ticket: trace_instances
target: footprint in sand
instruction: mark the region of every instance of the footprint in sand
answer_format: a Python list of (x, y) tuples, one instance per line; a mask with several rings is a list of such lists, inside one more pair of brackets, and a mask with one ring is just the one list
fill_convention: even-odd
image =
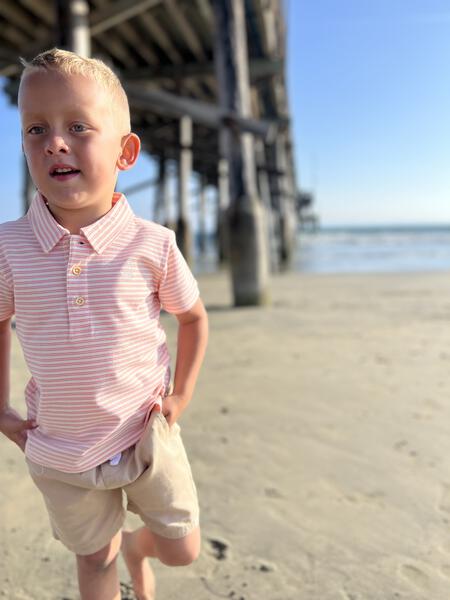
[(404, 564), (400, 566), (399, 571), (400, 576), (417, 587), (423, 590), (427, 589), (429, 586), (429, 578), (426, 573), (416, 566), (411, 564)]
[(400, 451), (409, 443), (405, 440), (400, 440), (394, 444), (394, 448), (398, 451)]
[(360, 504), (370, 504), (382, 507), (386, 506), (383, 500), (385, 497), (385, 493), (380, 490), (374, 490), (369, 492), (353, 493), (344, 495), (343, 498), (351, 503)]
[(427, 413), (416, 411), (412, 413), (413, 418), (417, 420), (429, 420), (433, 418), (433, 415)]
[(427, 398), (426, 400), (425, 398), (424, 404), (434, 410), (438, 411), (442, 410), (443, 407), (441, 403), (436, 400), (432, 398)]
[[(232, 589), (228, 592), (224, 591), (220, 591), (216, 589), (217, 581), (211, 582), (204, 576), (199, 577), (207, 591), (215, 597), (224, 598), (235, 600), (246, 600), (247, 597)], [(246, 588), (248, 584), (246, 582), (242, 582), (241, 587)], [(227, 575), (226, 579), (230, 578)]]
[(277, 499), (281, 499), (284, 497), (282, 493), (276, 488), (272, 487), (267, 487), (269, 488), (265, 488), (264, 492), (267, 497)]
[(218, 560), (224, 560), (227, 558), (227, 554), (229, 546), (225, 541), (215, 538), (208, 538), (209, 543), (212, 551), (212, 555)]
[(407, 448), (408, 444), (408, 441), (404, 440), (400, 440), (395, 443), (393, 447), (394, 447), (394, 449), (400, 453), (404, 454), (404, 452), (408, 452), (408, 455), (413, 458), (414, 458), (418, 457), (418, 453), (417, 451), (412, 449), (408, 450)]
[(260, 561), (256, 561), (256, 563), (251, 565), (251, 569), (255, 571), (258, 571), (262, 573), (270, 573), (276, 570), (276, 568), (275, 564), (264, 561), (258, 560)]
[(120, 586), (121, 596), (122, 600), (134, 600), (135, 596), (131, 585), (123, 582), (120, 582)]

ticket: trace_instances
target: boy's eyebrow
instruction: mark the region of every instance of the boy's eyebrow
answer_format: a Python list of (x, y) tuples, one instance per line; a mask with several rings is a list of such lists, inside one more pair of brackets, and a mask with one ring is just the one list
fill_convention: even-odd
[(45, 120), (37, 113), (32, 113), (22, 112), (21, 110), (20, 116), (20, 120), (22, 123), (26, 123)]
[(35, 112), (27, 111), (21, 110), (20, 113), (22, 117), (25, 116), (28, 118), (33, 118), (42, 116), (39, 114), (41, 113)]
[[(83, 108), (75, 109), (68, 112), (66, 116), (69, 120), (80, 119), (84, 119), (90, 121), (95, 120), (95, 117), (88, 112)], [(33, 111), (21, 110), (20, 112), (22, 119), (31, 120), (39, 120), (46, 120), (45, 109), (42, 111)]]

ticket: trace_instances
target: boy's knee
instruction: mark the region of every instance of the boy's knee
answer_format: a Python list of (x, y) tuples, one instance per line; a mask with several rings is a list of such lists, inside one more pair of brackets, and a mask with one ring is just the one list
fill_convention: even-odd
[(102, 571), (108, 568), (116, 561), (120, 548), (121, 537), (120, 532), (111, 541), (110, 543), (98, 551), (88, 555), (77, 555), (77, 563), (83, 568), (93, 571)]
[(89, 555), (77, 555), (77, 561), (79, 565), (83, 568), (88, 569), (92, 571), (102, 571), (108, 569), (115, 561), (117, 557), (118, 553), (112, 553), (105, 548), (97, 552)]
[(160, 549), (158, 559), (164, 564), (168, 566), (186, 566), (191, 564), (198, 558), (200, 551), (200, 535), (195, 534), (179, 543), (175, 547), (166, 546)]
[(174, 553), (167, 554), (160, 556), (160, 561), (164, 564), (168, 566), (187, 566), (194, 562), (198, 558), (199, 554), (199, 549), (184, 548)]
[(103, 548), (97, 552), (94, 552), (94, 554), (89, 554), (81, 555), (77, 554), (77, 561), (80, 566), (91, 571), (104, 571), (110, 567), (114, 563), (117, 558), (117, 552), (113, 553), (107, 548)]

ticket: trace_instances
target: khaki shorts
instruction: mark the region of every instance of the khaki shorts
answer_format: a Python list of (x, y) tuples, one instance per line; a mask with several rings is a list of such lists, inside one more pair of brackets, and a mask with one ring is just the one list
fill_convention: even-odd
[(122, 452), (120, 463), (114, 467), (108, 461), (92, 469), (79, 473), (66, 473), (39, 465), (26, 459), (31, 476), (44, 498), (54, 536), (73, 552), (80, 555), (91, 554), (103, 548), (122, 527), (126, 516), (126, 510), (123, 505), (123, 491), (127, 497), (127, 509), (139, 515), (147, 527), (158, 535), (169, 538), (180, 538), (190, 533), (199, 524), (199, 510), (196, 490), (177, 422), (170, 428), (161, 412), (153, 410), (140, 440), (133, 446)]

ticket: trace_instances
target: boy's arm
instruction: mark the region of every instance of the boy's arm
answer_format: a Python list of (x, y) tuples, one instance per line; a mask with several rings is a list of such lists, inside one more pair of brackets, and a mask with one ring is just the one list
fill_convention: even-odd
[(179, 325), (178, 334), (176, 363), (173, 393), (163, 400), (162, 412), (171, 426), (189, 403), (192, 397), (207, 345), (208, 335), (208, 317), (202, 300), (198, 299), (196, 303), (189, 311), (176, 315)]
[(11, 319), (10, 318), (0, 322), (0, 431), (20, 447), (24, 452), (27, 435), (26, 430), (37, 426), (32, 420), (23, 420), (17, 412), (9, 406), (10, 384), (10, 361), (11, 339)]

